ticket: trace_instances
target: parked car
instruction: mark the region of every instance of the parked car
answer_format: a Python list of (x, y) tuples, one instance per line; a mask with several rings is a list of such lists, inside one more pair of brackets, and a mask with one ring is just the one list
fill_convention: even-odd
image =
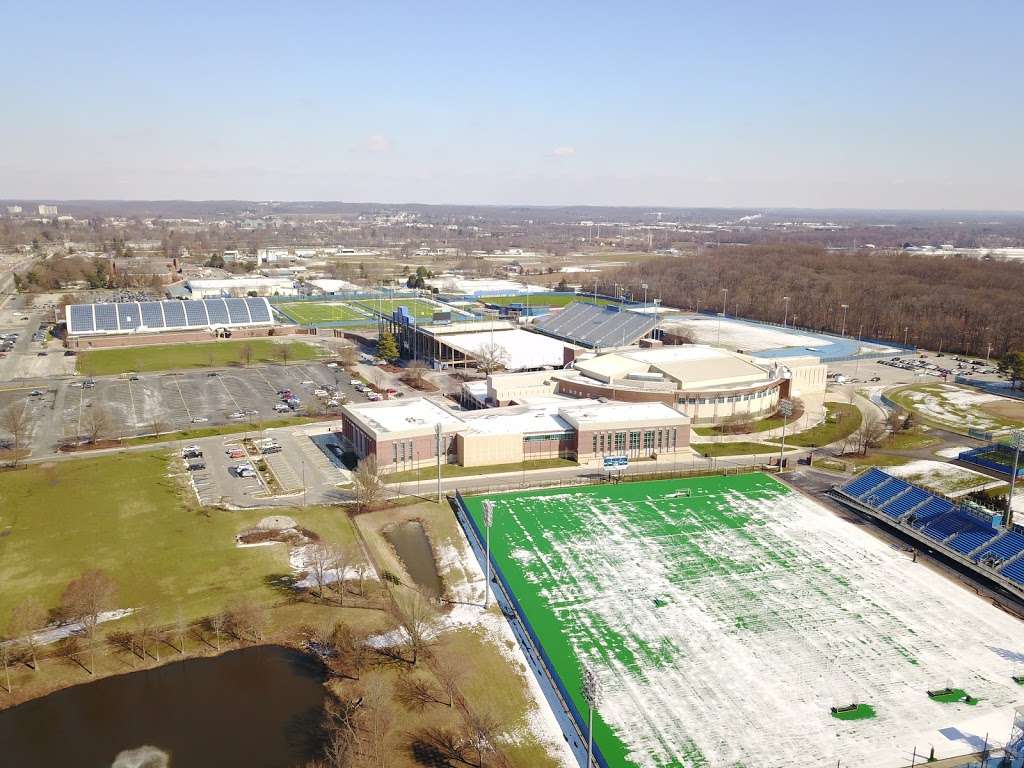
[(188, 471), (192, 471), (205, 470), (206, 466), (205, 462), (201, 460), (195, 460), (197, 461), (192, 461), (187, 464)]
[(32, 397), (38, 397), (43, 395), (44, 394), (42, 390), (37, 389), (33, 389), (30, 393), (31, 398)]
[(182, 450), (183, 456), (187, 452), (200, 452), (201, 455), (201, 450), (200, 446), (196, 444), (185, 446)]
[(182, 453), (184, 459), (198, 459), (203, 457), (203, 451), (186, 451)]
[(354, 387), (361, 386), (362, 382), (358, 379), (350, 379), (350, 385)]
[(233, 447), (226, 452), (229, 458), (232, 459), (244, 458), (247, 455), (245, 450), (240, 447)]
[(328, 362), (327, 364), (326, 362), (326, 367), (331, 368), (337, 368), (338, 364), (334, 362)]
[(241, 419), (245, 418), (246, 414), (241, 411), (236, 411), (228, 414), (228, 419)]
[(278, 413), (285, 412), (290, 410), (288, 406), (284, 403), (278, 403), (273, 406), (273, 410)]
[(209, 421), (210, 420), (206, 417), (194, 417), (191, 419), (191, 423), (205, 423)]
[(234, 469), (236, 476), (241, 478), (256, 477), (256, 471), (250, 464), (239, 464)]

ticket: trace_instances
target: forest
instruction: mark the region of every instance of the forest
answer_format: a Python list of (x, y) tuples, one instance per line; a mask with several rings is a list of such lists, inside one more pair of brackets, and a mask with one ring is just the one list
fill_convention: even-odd
[(664, 304), (697, 311), (724, 312), (729, 315), (835, 333), (845, 332), (849, 336), (912, 344), (942, 352), (999, 357), (1009, 351), (1024, 349), (1024, 265), (1012, 262), (895, 254), (855, 254), (831, 252), (815, 247), (789, 244), (704, 249), (697, 255), (658, 258), (626, 268), (617, 274), (618, 282), (635, 288), (645, 282)]

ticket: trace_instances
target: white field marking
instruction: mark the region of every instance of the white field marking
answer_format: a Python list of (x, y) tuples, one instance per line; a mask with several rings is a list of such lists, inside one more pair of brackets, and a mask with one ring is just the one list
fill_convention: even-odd
[[(585, 530), (560, 539), (554, 509), (549, 529), (537, 540), (517, 517), (531, 512), (520, 502), (498, 498), (499, 514), (513, 518), (508, 538), (527, 579), (535, 582), (558, 618), (577, 656), (595, 666), (605, 698), (599, 712), (627, 746), (630, 759), (640, 766), (689, 765), (687, 745), (693, 745), (711, 766), (751, 765), (794, 768), (844, 761), (847, 765), (903, 766), (911, 749), (934, 744), (938, 758), (971, 751), (959, 735), (1008, 735), (1014, 708), (1024, 697), (1010, 675), (1020, 674), (1024, 635), (1020, 622), (803, 496), (780, 488), (765, 499), (752, 499), (733, 491), (717, 498), (719, 508), (751, 517), (741, 529), (706, 524), (687, 510), (687, 499), (647, 501), (655, 515), (687, 526), (678, 536), (653, 536), (640, 520), (640, 505), (580, 495), (578, 502), (591, 518)], [(925, 691), (952, 682), (983, 700), (977, 707), (932, 703)], [(829, 706), (868, 702), (878, 711), (875, 719), (842, 723), (829, 715)], [(541, 517), (546, 505), (534, 496), (528, 504)], [(622, 647), (633, 653), (630, 664), (621, 661)]]

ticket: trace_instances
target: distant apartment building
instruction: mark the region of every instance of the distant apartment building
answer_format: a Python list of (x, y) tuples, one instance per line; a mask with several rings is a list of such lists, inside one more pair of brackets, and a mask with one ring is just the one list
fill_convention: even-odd
[(6, 209), (7, 214), (12, 216), (21, 214), (23, 211), (22, 207), (18, 205), (8, 205)]
[(46, 205), (40, 204), (37, 208), (39, 216), (56, 217), (58, 214), (58, 207), (53, 205)]

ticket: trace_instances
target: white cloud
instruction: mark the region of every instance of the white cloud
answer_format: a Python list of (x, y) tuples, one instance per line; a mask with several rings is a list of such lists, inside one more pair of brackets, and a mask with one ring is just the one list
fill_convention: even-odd
[(576, 155), (576, 149), (572, 146), (557, 146), (549, 152), (549, 155), (555, 157), (570, 157)]
[(366, 142), (366, 147), (370, 152), (379, 153), (385, 153), (390, 151), (391, 147), (391, 142), (389, 138), (380, 134), (370, 135)]

